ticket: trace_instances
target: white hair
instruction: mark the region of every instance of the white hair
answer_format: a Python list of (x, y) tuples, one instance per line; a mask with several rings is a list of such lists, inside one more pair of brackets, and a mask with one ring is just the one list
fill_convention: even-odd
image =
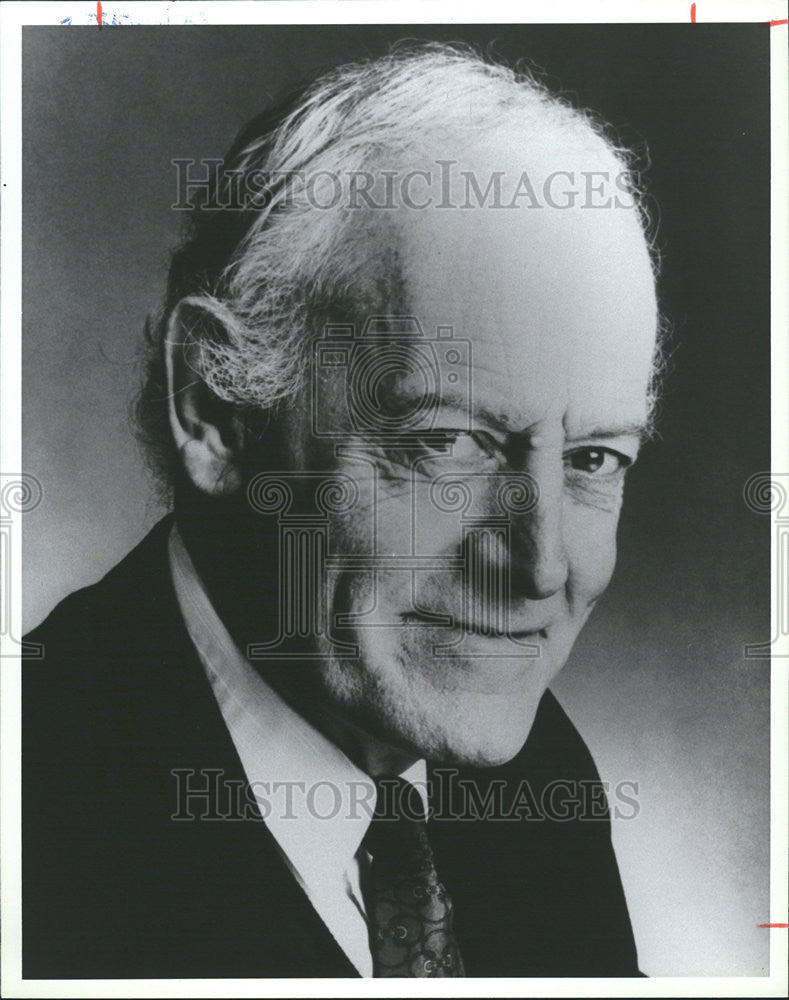
[[(266, 182), (250, 195), (241, 212), (233, 205), (234, 219), (217, 220), (209, 204), (196, 214), (191, 236), (174, 257), (165, 307), (148, 328), (148, 377), (137, 408), (143, 435), (161, 472), (172, 474), (172, 447), (162, 411), (166, 398), (162, 352), (168, 318), (176, 304), (184, 298), (194, 319), (188, 334), (198, 343), (202, 378), (217, 397), (240, 406), (267, 411), (299, 391), (306, 370), (306, 348), (329, 315), (351, 309), (369, 294), (371, 243), (357, 238), (364, 214), (350, 208), (355, 175), (422, 163), (428, 153), (463, 148), (477, 137), (513, 122), (526, 148), (560, 144), (563, 150), (598, 148), (614, 158), (629, 177), (630, 156), (596, 117), (547, 89), (532, 73), (490, 61), (466, 46), (429, 43), (398, 47), (383, 57), (336, 68), (303, 91), (275, 124), (266, 119), (260, 132), (244, 139), (216, 175), (216, 195), (228, 191), (231, 177), (264, 177)], [(631, 190), (647, 230), (643, 204), (634, 184)], [(295, 185), (282, 178), (301, 178)]]

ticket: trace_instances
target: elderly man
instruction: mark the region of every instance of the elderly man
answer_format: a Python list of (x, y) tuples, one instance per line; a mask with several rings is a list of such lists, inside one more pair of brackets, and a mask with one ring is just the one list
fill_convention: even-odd
[[(28, 639), (43, 644), (44, 658), (27, 665), (24, 692), (24, 966), (30, 977), (530, 976), (639, 975), (600, 777), (580, 736), (548, 689), (611, 576), (624, 477), (650, 424), (658, 310), (643, 219), (624, 158), (597, 124), (531, 80), (458, 48), (430, 45), (339, 69), (250, 124), (199, 201), (190, 236), (173, 259), (165, 307), (149, 328), (150, 360), (140, 404), (144, 434), (171, 491), (174, 511), (103, 581), (67, 598)], [(200, 184), (182, 170), (179, 197), (189, 203)]]

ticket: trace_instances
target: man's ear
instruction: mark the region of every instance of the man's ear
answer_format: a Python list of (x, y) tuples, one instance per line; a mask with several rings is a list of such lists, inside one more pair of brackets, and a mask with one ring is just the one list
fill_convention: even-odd
[(169, 318), (165, 347), (168, 388), (168, 405), (170, 426), (184, 471), (195, 487), (205, 494), (216, 497), (227, 496), (238, 491), (243, 484), (242, 465), (244, 435), (236, 407), (216, 396), (203, 379), (201, 353), (199, 343), (200, 333), (209, 323), (213, 328), (221, 324), (221, 319), (215, 315), (206, 302), (196, 297), (186, 297), (176, 305)]

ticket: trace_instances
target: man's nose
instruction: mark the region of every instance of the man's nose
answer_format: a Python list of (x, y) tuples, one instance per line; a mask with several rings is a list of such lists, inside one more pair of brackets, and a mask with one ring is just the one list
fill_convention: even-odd
[(536, 500), (532, 508), (527, 512), (512, 515), (511, 528), (511, 580), (513, 598), (524, 597), (531, 600), (546, 599), (564, 587), (567, 580), (568, 570), (563, 521), (564, 477), (563, 463), (541, 459), (530, 464), (529, 472), (536, 484)]

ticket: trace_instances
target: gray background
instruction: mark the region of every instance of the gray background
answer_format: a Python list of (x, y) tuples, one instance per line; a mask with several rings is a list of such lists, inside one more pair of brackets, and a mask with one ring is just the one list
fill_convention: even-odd
[(650, 186), (660, 207), (659, 241), (665, 257), (661, 299), (676, 331), (658, 442), (649, 447), (632, 475), (620, 532), (620, 559), (611, 589), (583, 634), (555, 689), (589, 743), (605, 781), (637, 780), (641, 807), (637, 819), (614, 823), (614, 835), (644, 972), (654, 975), (758, 975), (768, 972), (768, 906), (769, 667), (766, 661), (743, 659), (743, 644), (769, 638), (769, 520), (746, 509), (741, 491), (748, 476), (769, 467), (769, 143), (768, 30), (766, 26), (692, 25), (684, 26), (550, 26), (251, 28), (25, 28), (23, 57), (24, 145), (24, 469), (42, 480), (45, 500), (26, 520), (24, 621), (31, 628), (68, 592), (103, 575), (161, 514), (129, 427), (128, 408), (139, 378), (134, 364), (143, 320), (162, 294), (169, 251), (177, 241), (182, 220), (170, 207), (176, 196), (173, 157), (220, 157), (242, 124), (278, 92), (320, 68), (381, 49), (402, 36), (473, 40), (511, 58), (527, 56), (549, 72), (549, 79), (612, 121), (626, 142), (650, 144)]

